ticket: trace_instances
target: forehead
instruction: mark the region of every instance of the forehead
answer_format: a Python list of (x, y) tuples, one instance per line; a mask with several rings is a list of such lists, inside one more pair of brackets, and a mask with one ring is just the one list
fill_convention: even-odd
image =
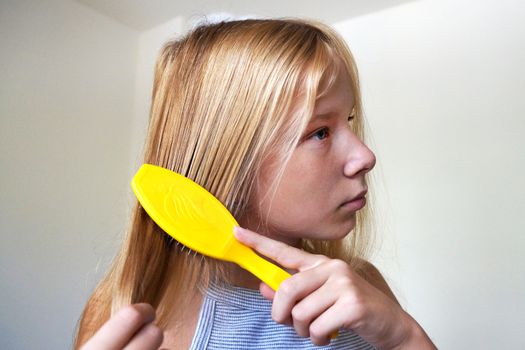
[(334, 113), (343, 113), (350, 112), (354, 105), (354, 95), (352, 89), (352, 81), (345, 69), (339, 69), (334, 81), (327, 91), (316, 100), (314, 112), (314, 117)]

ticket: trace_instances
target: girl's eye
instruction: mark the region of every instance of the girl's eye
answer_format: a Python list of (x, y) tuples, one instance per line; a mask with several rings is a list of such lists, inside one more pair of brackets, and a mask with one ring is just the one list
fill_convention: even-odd
[(311, 137), (314, 138), (319, 139), (317, 140), (322, 140), (328, 137), (329, 131), (328, 133), (328, 128), (325, 127), (320, 129), (314, 133), (313, 133)]

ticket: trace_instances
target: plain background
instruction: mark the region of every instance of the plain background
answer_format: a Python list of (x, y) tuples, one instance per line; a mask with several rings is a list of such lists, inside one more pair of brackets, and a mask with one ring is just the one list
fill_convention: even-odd
[[(518, 0), (421, 0), (401, 4), (333, 23), (350, 45), (359, 66), (366, 113), (371, 132), (370, 146), (379, 159), (375, 170), (379, 245), (373, 262), (380, 268), (404, 307), (419, 321), (440, 349), (516, 349), (524, 347), (521, 334), (525, 326), (525, 191), (524, 187), (525, 159), (525, 3)], [(74, 330), (84, 303), (110, 262), (126, 227), (132, 198), (128, 182), (139, 165), (150, 100), (153, 61), (162, 42), (185, 31), (191, 24), (188, 18), (180, 16), (145, 30), (135, 29), (77, 2), (64, 0), (36, 1), (0, 1), (0, 238), (0, 349), (66, 349), (71, 346)]]

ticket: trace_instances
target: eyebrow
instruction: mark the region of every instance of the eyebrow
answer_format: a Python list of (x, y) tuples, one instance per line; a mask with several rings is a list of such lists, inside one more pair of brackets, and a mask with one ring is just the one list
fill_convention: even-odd
[(320, 119), (329, 119), (333, 117), (334, 115), (334, 113), (332, 112), (328, 112), (330, 113), (316, 114), (309, 120), (312, 121)]
[[(314, 114), (314, 115), (310, 120), (309, 122), (311, 122), (319, 119), (324, 120), (332, 118), (339, 113), (337, 112), (339, 111), (333, 110), (331, 111), (330, 111), (323, 113)], [(354, 112), (354, 108), (352, 108), (349, 115), (350, 115)]]

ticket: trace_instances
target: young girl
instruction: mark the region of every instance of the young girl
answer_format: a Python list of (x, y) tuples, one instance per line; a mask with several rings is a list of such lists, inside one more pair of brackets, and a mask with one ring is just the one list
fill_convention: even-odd
[(187, 176), (207, 189), (226, 205), (243, 228), (235, 228), (237, 239), (293, 273), (276, 292), (236, 265), (208, 258), (182, 247), (159, 228), (136, 202), (128, 235), (110, 270), (89, 299), (81, 317), (74, 348), (93, 349), (307, 349), (322, 345), (329, 349), (435, 349), (420, 326), (400, 306), (380, 273), (365, 260), (367, 244), (367, 173), (375, 166), (375, 156), (364, 144), (363, 118), (356, 66), (349, 50), (338, 34), (322, 23), (292, 19), (235, 21), (199, 26), (184, 37), (167, 43), (162, 50), (156, 65), (149, 130), (143, 162), (159, 165)]

